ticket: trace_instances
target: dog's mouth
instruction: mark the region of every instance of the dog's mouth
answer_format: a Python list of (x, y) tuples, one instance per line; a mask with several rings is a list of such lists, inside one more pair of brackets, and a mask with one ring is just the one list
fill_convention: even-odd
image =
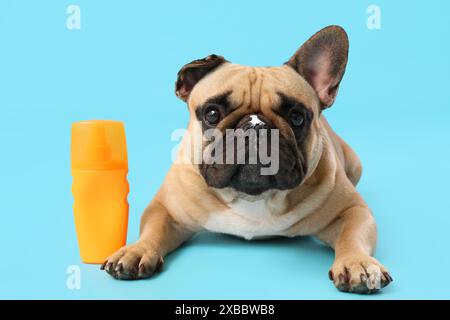
[(237, 191), (245, 193), (251, 195), (256, 195), (260, 194), (265, 191), (270, 189), (273, 184), (272, 180), (273, 176), (266, 175), (262, 176), (260, 174), (260, 170), (261, 168), (257, 165), (247, 165), (243, 166), (238, 166), (228, 185)]
[(303, 175), (296, 164), (290, 171), (282, 169), (276, 175), (260, 175), (260, 168), (258, 165), (243, 165), (245, 166), (238, 167), (235, 173), (232, 177), (228, 185), (237, 191), (251, 195), (258, 195), (268, 190), (283, 190), (292, 189), (298, 186), (301, 182), (303, 178)]

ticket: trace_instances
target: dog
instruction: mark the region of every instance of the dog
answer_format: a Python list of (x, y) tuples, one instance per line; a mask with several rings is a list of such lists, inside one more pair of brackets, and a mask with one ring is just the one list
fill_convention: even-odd
[[(136, 243), (123, 247), (106, 260), (101, 268), (117, 279), (145, 279), (161, 269), (164, 257), (202, 229), (252, 239), (271, 236), (293, 237), (311, 235), (335, 249), (335, 260), (329, 272), (329, 278), (340, 291), (360, 293), (373, 293), (393, 281), (387, 269), (373, 257), (377, 237), (376, 224), (368, 206), (355, 188), (361, 176), (362, 168), (358, 155), (331, 129), (322, 112), (334, 104), (347, 63), (349, 44), (346, 32), (340, 26), (328, 26), (315, 34), (299, 48), (287, 62), (277, 67), (249, 67), (232, 63), (217, 54), (185, 64), (179, 72), (175, 87), (176, 95), (187, 104), (190, 114), (187, 133), (214, 129), (222, 134), (231, 129), (246, 133), (251, 129), (257, 132), (278, 131), (278, 170), (272, 174), (262, 174), (262, 169), (268, 169), (258, 156), (254, 163), (218, 163), (210, 162), (194, 163), (191, 150), (213, 146), (215, 139), (208, 141), (185, 137), (181, 140), (178, 156), (190, 160), (183, 164), (177, 163), (171, 167), (161, 187), (143, 214), (140, 227), (140, 238)], [(223, 152), (234, 159), (239, 152), (247, 154), (251, 149), (246, 145)]]

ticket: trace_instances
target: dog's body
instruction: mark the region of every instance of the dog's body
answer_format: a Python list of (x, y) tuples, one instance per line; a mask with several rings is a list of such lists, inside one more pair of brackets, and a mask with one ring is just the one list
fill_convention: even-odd
[[(313, 235), (336, 249), (336, 259), (330, 271), (330, 277), (340, 290), (355, 292), (373, 292), (393, 281), (387, 271), (378, 261), (371, 257), (376, 244), (376, 226), (369, 209), (355, 188), (361, 174), (361, 164), (353, 150), (333, 132), (321, 112), (333, 103), (346, 66), (348, 46), (346, 34), (341, 28), (333, 26), (322, 30), (305, 43), (287, 63), (280, 67), (249, 67), (232, 64), (217, 55), (194, 61), (180, 70), (176, 88), (178, 96), (187, 102), (191, 115), (187, 132), (213, 127), (223, 132), (228, 128), (275, 128), (280, 131), (280, 170), (270, 178), (255, 174), (260, 165), (195, 164), (191, 154), (192, 140), (183, 138), (178, 157), (188, 159), (188, 164), (173, 164), (162, 186), (142, 217), (140, 241), (121, 249), (107, 260), (104, 266), (109, 273), (120, 279), (132, 279), (150, 277), (162, 264), (162, 258), (201, 229), (231, 234), (249, 239), (271, 236), (294, 236)], [(205, 141), (197, 141), (203, 147)]]

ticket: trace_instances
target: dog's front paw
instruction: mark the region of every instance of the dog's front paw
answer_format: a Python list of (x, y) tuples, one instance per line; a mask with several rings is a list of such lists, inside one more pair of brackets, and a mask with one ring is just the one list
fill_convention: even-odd
[(148, 278), (161, 269), (163, 264), (163, 258), (152, 250), (141, 244), (136, 243), (122, 248), (111, 256), (102, 264), (101, 269), (106, 271), (112, 276), (117, 279), (130, 280)]
[(375, 259), (369, 256), (353, 255), (336, 259), (329, 273), (330, 281), (331, 279), (340, 291), (358, 293), (373, 293), (386, 286), (393, 280), (386, 268)]

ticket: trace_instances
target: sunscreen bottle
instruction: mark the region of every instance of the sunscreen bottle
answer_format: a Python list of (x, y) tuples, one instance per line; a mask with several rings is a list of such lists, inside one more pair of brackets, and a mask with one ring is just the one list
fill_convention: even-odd
[(81, 258), (84, 263), (103, 263), (107, 257), (122, 247), (126, 244), (128, 217), (128, 205), (127, 198), (129, 187), (127, 180), (128, 166), (124, 126), (122, 122), (105, 120), (73, 122), (71, 136), (71, 170), (73, 178), (72, 191), (74, 198), (74, 214), (76, 230)]

